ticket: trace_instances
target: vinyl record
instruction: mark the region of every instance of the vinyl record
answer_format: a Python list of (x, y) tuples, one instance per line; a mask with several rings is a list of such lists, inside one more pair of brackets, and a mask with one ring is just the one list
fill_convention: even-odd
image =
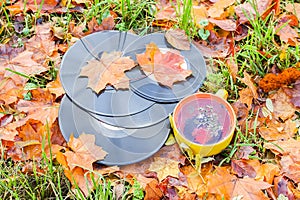
[[(192, 70), (192, 76), (188, 77), (185, 81), (178, 82), (174, 84), (172, 88), (160, 85), (157, 81), (150, 77), (145, 76), (144, 72), (141, 71), (140, 68), (136, 68), (127, 72), (127, 76), (132, 80), (134, 80), (130, 82), (131, 89), (140, 96), (156, 102), (165, 102), (163, 103), (177, 102), (186, 96), (193, 93), (197, 91), (203, 82), (205, 78), (206, 74), (206, 67), (204, 59), (200, 51), (196, 47), (195, 45), (191, 44), (191, 49), (186, 51), (180, 51), (180, 53), (185, 59), (187, 69)], [(140, 54), (145, 52), (147, 44), (153, 42), (162, 50), (174, 49), (166, 40), (163, 33), (154, 33), (139, 38), (133, 43), (126, 47), (124, 54), (131, 57), (136, 60), (136, 54)], [(135, 80), (135, 77), (141, 77), (143, 76), (146, 78)]]
[(140, 37), (126, 32), (112, 31), (102, 31), (87, 36), (78, 41), (72, 46), (69, 49), (62, 59), (60, 71), (60, 78), (63, 87), (67, 95), (79, 106), (90, 112), (107, 116), (122, 116), (135, 114), (141, 112), (150, 107), (155, 103), (145, 99), (135, 94), (129, 90), (115, 90), (111, 87), (99, 94), (97, 94), (89, 88), (87, 88), (88, 78), (86, 77), (80, 77), (81, 68), (85, 66), (89, 60), (94, 59), (99, 56), (102, 52), (121, 51), (125, 48), (132, 42)]
[(143, 111), (139, 113), (128, 116), (116, 117), (110, 117), (99, 115), (92, 113), (88, 113), (98, 120), (113, 126), (130, 129), (134, 129), (143, 128), (147, 127), (152, 126), (166, 119), (173, 111), (177, 104), (178, 103), (155, 103), (154, 105)]
[(105, 159), (97, 162), (107, 165), (123, 165), (130, 164), (141, 161), (149, 157), (158, 151), (162, 147), (168, 136), (170, 131), (170, 127), (168, 119), (164, 120), (156, 125), (141, 129), (127, 129), (110, 126), (95, 119), (82, 109), (77, 106), (65, 95), (62, 100), (59, 112), (59, 122), (60, 128), (65, 139), (68, 141), (71, 134), (73, 133), (75, 137), (79, 137), (79, 135), (83, 133), (90, 134), (94, 134), (96, 139), (96, 145), (101, 146), (108, 154)]

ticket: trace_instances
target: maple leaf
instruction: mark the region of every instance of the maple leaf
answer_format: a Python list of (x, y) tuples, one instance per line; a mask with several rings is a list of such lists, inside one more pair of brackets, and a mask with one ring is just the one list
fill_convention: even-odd
[(193, 13), (193, 17), (195, 21), (197, 26), (201, 27), (201, 25), (199, 23), (203, 20), (207, 19), (207, 8), (203, 5), (202, 4), (199, 6), (195, 6), (195, 4), (192, 8)]
[(174, 29), (176, 30), (168, 30), (165, 35), (166, 38), (168, 42), (169, 43), (174, 47), (180, 50), (190, 50), (190, 42), (184, 30), (178, 29)]
[(186, 165), (180, 168), (180, 170), (183, 174), (184, 175), (189, 189), (197, 194), (199, 198), (204, 198), (204, 197), (207, 193), (207, 183), (206, 185), (207, 179), (207, 175), (210, 174), (213, 168), (213, 165), (211, 164), (203, 164), (201, 167), (201, 173), (200, 175), (198, 171), (196, 171), (194, 167), (190, 165)]
[[(22, 139), (22, 141), (17, 141), (16, 140), (15, 145), (17, 148), (21, 148), (23, 153), (25, 154), (25, 158), (26, 160), (31, 159), (41, 159), (42, 157), (42, 147), (48, 157), (50, 158), (50, 148), (51, 150), (51, 154), (55, 155), (57, 151), (58, 152), (63, 148), (62, 146), (54, 144), (50, 144), (46, 141), (43, 148), (42, 146), (43, 140), (49, 138), (47, 137), (52, 138), (52, 135), (48, 136), (48, 134), (47, 127), (40, 122), (38, 121), (33, 120), (29, 120), (26, 124), (21, 127), (17, 128), (19, 133), (17, 137)], [(22, 157), (24, 156), (19, 156)]]
[(17, 127), (24, 122), (25, 122), (30, 119), (34, 119), (42, 122), (44, 125), (48, 123), (49, 125), (53, 124), (56, 119), (58, 116), (59, 104), (54, 102), (53, 96), (51, 94), (48, 90), (38, 89), (31, 91), (32, 96), (32, 100), (28, 101), (20, 99), (16, 106), (17, 110), (24, 112), (28, 115), (24, 118), (18, 123), (16, 123)]
[(284, 155), (291, 155), (295, 160), (299, 160), (300, 162), (299, 154), (300, 156), (300, 148), (299, 150), (300, 141), (299, 141), (292, 138), (287, 140), (281, 141), (274, 141), (271, 143), (267, 143), (263, 146), (266, 148), (271, 150), (274, 154), (279, 155), (279, 154)]
[(151, 182), (146, 185), (145, 190), (145, 195), (144, 199), (146, 200), (150, 200), (161, 199), (163, 197), (163, 193), (161, 191), (157, 186), (158, 185), (158, 181), (155, 179), (154, 178)]
[(284, 121), (290, 118), (294, 115), (295, 109), (295, 108), (290, 101), (290, 97), (284, 92), (282, 88), (278, 90), (274, 95), (270, 96), (271, 101), (272, 99), (274, 110), (273, 114), (275, 118), (280, 120)]
[(60, 73), (57, 73), (57, 77), (55, 81), (49, 82), (46, 87), (51, 93), (56, 95), (56, 98), (60, 97), (61, 95), (65, 93), (65, 92), (60, 81), (59, 74)]
[(157, 173), (157, 176), (159, 180), (160, 182), (168, 176), (178, 177), (179, 172), (178, 161), (173, 160), (171, 159), (167, 159), (158, 157), (154, 157), (154, 162), (152, 162), (148, 170), (151, 171), (153, 171)]
[(216, 41), (212, 42), (211, 41), (209, 45), (206, 44), (208, 43), (202, 42), (194, 43), (201, 52), (205, 57), (222, 58), (228, 57), (226, 56), (229, 55), (230, 51), (230, 45), (228, 44), (228, 40), (225, 38), (218, 38)]
[(285, 24), (285, 22), (280, 22), (275, 26), (276, 34), (277, 35), (280, 37), (280, 40), (288, 44), (295, 46), (297, 41), (298, 36), (299, 38), (298, 32), (294, 29), (288, 24)]
[(237, 27), (236, 22), (233, 21), (229, 19), (219, 20), (211, 18), (210, 17), (209, 22), (213, 23), (218, 26), (222, 29), (226, 31), (235, 31)]
[(288, 12), (293, 13), (297, 16), (297, 17), (300, 22), (300, 3), (294, 3), (296, 2), (287, 4), (285, 8)]
[(220, 195), (226, 199), (231, 199), (239, 197), (237, 196), (242, 196), (244, 200), (245, 199), (268, 199), (261, 190), (266, 189), (271, 187), (272, 185), (269, 184), (263, 181), (257, 181), (251, 178), (244, 177), (243, 179), (240, 179), (235, 176), (230, 174), (226, 168), (222, 167), (217, 167), (215, 173), (211, 175), (208, 175), (208, 192), (212, 193), (216, 193)]
[(282, 171), (284, 174), (286, 176), (291, 179), (296, 183), (300, 183), (300, 158), (298, 158), (299, 156), (295, 158), (295, 157), (290, 155), (286, 155), (281, 157), (280, 165), (282, 166)]
[(253, 98), (253, 94), (250, 88), (243, 88), (243, 89), (239, 91), (239, 96), (240, 96), (239, 100), (243, 103), (247, 105), (248, 110), (250, 110), (252, 107), (252, 103), (254, 96)]
[(272, 119), (272, 120), (266, 122), (266, 126), (263, 126), (259, 127), (259, 134), (266, 140), (271, 141), (284, 139), (288, 139), (293, 137), (297, 131), (297, 127), (296, 122), (291, 119), (288, 119), (282, 123), (279, 122), (273, 118)]
[(92, 171), (93, 169), (92, 163), (96, 161), (104, 159), (107, 153), (100, 147), (95, 144), (95, 136), (93, 135), (83, 133), (78, 137), (80, 138), (74, 138), (73, 134), (71, 135), (69, 140), (68, 145), (71, 150), (64, 153), (66, 157), (69, 166), (72, 171), (76, 166)]
[(255, 179), (258, 180), (265, 181), (272, 185), (274, 178), (275, 177), (280, 175), (280, 171), (279, 166), (271, 163), (265, 163), (260, 166), (261, 167), (257, 170), (257, 174)]
[(246, 161), (248, 160), (232, 160), (231, 164), (232, 170), (238, 177), (243, 177), (247, 176), (251, 178), (255, 178), (256, 176), (256, 172), (254, 168)]
[(235, 3), (235, 0), (219, 0), (210, 7), (207, 12), (208, 12), (208, 16), (213, 17), (211, 18), (215, 18), (222, 17), (220, 16), (224, 13), (224, 9), (230, 6)]
[(140, 66), (144, 72), (149, 74), (153, 74), (158, 83), (171, 88), (173, 84), (177, 82), (186, 80), (188, 76), (192, 75), (192, 71), (183, 69), (181, 66), (185, 62), (183, 56), (181, 56), (179, 51), (175, 50), (169, 51), (164, 54), (162, 53), (155, 43), (151, 43), (146, 46), (146, 50), (144, 54), (137, 54), (136, 57), (138, 62)]
[(249, 159), (249, 157), (254, 151), (255, 153), (255, 149), (253, 147), (249, 146), (242, 146), (237, 150), (236, 155), (236, 157), (239, 159), (245, 159), (243, 160)]
[[(69, 179), (73, 186), (72, 185), (73, 189), (75, 185), (79, 187), (82, 192), (86, 198), (89, 194), (89, 190), (90, 192), (93, 187), (93, 183), (91, 179), (91, 175), (92, 176), (96, 179), (96, 178), (92, 172), (85, 170), (79, 167), (76, 167), (71, 170), (67, 169), (64, 170), (64, 173), (68, 179)], [(80, 191), (76, 190), (75, 189), (75, 193), (77, 193)], [(76, 195), (80, 195), (82, 194), (78, 194)]]
[(257, 6), (257, 9), (259, 16), (267, 16), (267, 15), (271, 10), (271, 8), (272, 0), (256, 0), (251, 3), (247, 2), (246, 2), (235, 7), (235, 11), (237, 16), (239, 17), (239, 21), (240, 23), (244, 23), (249, 21), (249, 19), (254, 19), (256, 15), (256, 10), (255, 12), (254, 6)]
[[(47, 70), (47, 68), (45, 67), (33, 60), (34, 53), (26, 50), (16, 56), (5, 64), (5, 67), (8, 68), (13, 71), (27, 75), (29, 75), (38, 74)], [(27, 80), (27, 78), (11, 73), (13, 72), (6, 71), (5, 73), (5, 77), (10, 77), (17, 83), (15, 84), (19, 84), (23, 85)]]
[(80, 76), (84, 76), (88, 77), (88, 87), (95, 91), (96, 93), (100, 93), (107, 85), (111, 85), (118, 89), (125, 89), (129, 87), (129, 80), (126, 76), (124, 72), (131, 69), (135, 66), (134, 61), (128, 57), (122, 57), (122, 52), (114, 52), (108, 53), (104, 52), (99, 60), (90, 60), (86, 66), (81, 69)]
[(258, 98), (257, 88), (254, 84), (250, 75), (245, 71), (243, 72), (244, 78), (241, 79), (242, 82), (247, 85), (250, 90), (251, 90), (253, 97), (253, 98), (257, 99), (255, 98)]

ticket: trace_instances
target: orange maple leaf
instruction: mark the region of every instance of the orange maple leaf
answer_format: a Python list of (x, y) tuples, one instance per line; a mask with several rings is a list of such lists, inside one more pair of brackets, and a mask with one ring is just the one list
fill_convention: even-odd
[(176, 82), (183, 81), (192, 74), (191, 70), (182, 69), (181, 65), (184, 64), (184, 57), (180, 55), (180, 52), (176, 50), (169, 51), (164, 54), (162, 53), (155, 43), (151, 43), (146, 46), (146, 52), (142, 54), (137, 54), (136, 57), (139, 64), (143, 71), (147, 74), (153, 74), (157, 82), (165, 86), (171, 87)]
[(82, 133), (78, 138), (74, 138), (73, 134), (71, 135), (69, 140), (68, 145), (71, 150), (71, 151), (64, 152), (69, 166), (72, 171), (76, 166), (89, 170), (93, 170), (93, 168), (92, 164), (96, 161), (104, 159), (104, 158), (107, 154), (103, 149), (95, 144), (95, 137), (94, 135), (86, 134)]
[(111, 85), (118, 89), (125, 89), (129, 87), (129, 80), (126, 76), (124, 72), (131, 69), (135, 66), (134, 61), (128, 57), (122, 57), (122, 52), (114, 52), (108, 53), (104, 52), (99, 60), (90, 60), (87, 65), (82, 68), (81, 71), (80, 76), (88, 77), (88, 87), (95, 91), (96, 93), (100, 93), (107, 85)]
[(226, 199), (232, 199), (241, 196), (245, 199), (263, 199), (267, 200), (268, 199), (261, 190), (266, 189), (271, 187), (272, 185), (263, 181), (257, 181), (254, 179), (246, 177), (242, 178), (238, 178), (235, 176), (229, 173), (227, 169), (223, 167), (217, 167), (215, 173), (210, 175), (208, 175), (208, 192), (211, 193), (215, 193), (220, 195)]
[(16, 106), (17, 110), (27, 113), (26, 117), (19, 121), (19, 123), (16, 123), (16, 127), (17, 127), (26, 123), (22, 123), (25, 122), (30, 119), (34, 119), (42, 122), (44, 125), (48, 123), (49, 125), (53, 124), (56, 119), (58, 115), (59, 104), (54, 102), (54, 99), (50, 92), (47, 90), (40, 89), (36, 89), (31, 91), (32, 95), (32, 100), (28, 101), (20, 99)]

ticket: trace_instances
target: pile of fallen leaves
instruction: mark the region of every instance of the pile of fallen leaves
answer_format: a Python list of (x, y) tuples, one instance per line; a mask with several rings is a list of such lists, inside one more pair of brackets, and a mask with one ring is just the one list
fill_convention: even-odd
[[(276, 33), (285, 45), (297, 46), (299, 38), (300, 3), (285, 5), (283, 13), (279, 0), (256, 0), (258, 10), (254, 10), (252, 5), (246, 2), (236, 5), (235, 0), (220, 0), (218, 1), (195, 1), (193, 8), (194, 17), (199, 27), (201, 20), (208, 20), (209, 24), (203, 27), (211, 33), (207, 41), (200, 40), (196, 44), (205, 56), (226, 59), (233, 80), (240, 80), (244, 87), (238, 91), (239, 97), (232, 105), (236, 112), (238, 121), (236, 134), (241, 133), (244, 137), (255, 138), (249, 143), (244, 142), (235, 147), (229, 163), (218, 167), (223, 155), (218, 155), (197, 169), (182, 153), (176, 144), (165, 146), (152, 157), (139, 163), (121, 167), (109, 167), (96, 165), (95, 161), (103, 159), (106, 154), (102, 149), (94, 144), (95, 140), (92, 135), (83, 134), (78, 138), (71, 137), (67, 144), (63, 138), (58, 125), (58, 111), (61, 98), (64, 93), (58, 78), (51, 77), (46, 85), (39, 87), (34, 80), (56, 69), (59, 71), (61, 57), (74, 42), (79, 38), (97, 31), (114, 29), (117, 13), (112, 13), (99, 24), (94, 18), (84, 25), (72, 21), (64, 32), (52, 22), (40, 22), (36, 24), (34, 34), (22, 40), (22, 44), (18, 45), (18, 37), (12, 36), (0, 46), (0, 137), (4, 151), (5, 158), (17, 161), (41, 160), (43, 150), (48, 157), (58, 161), (65, 168), (65, 173), (71, 182), (78, 185), (84, 194), (88, 195), (88, 188), (92, 185), (90, 175), (105, 175), (112, 174), (131, 183), (136, 179), (142, 186), (145, 192), (145, 199), (160, 199), (164, 198), (175, 199), (275, 199), (279, 196), (290, 199), (300, 199), (300, 146), (299, 133), (300, 93), (299, 64), (282, 71), (274, 70), (259, 80), (255, 79), (245, 70), (239, 75), (239, 67), (229, 59), (239, 49), (234, 44), (249, 34), (244, 28), (249, 25), (246, 15), (266, 17), (272, 11), (278, 19)], [(170, 28), (177, 22), (175, 2), (159, 1), (156, 7), (157, 11), (153, 25)], [(42, 1), (14, 1), (5, 8), (16, 21), (15, 28), (17, 33), (24, 28), (19, 22), (24, 22), (24, 12), (38, 12), (38, 7), (34, 4)], [(66, 1), (45, 0), (41, 12), (45, 15), (49, 13), (65, 13)], [(74, 0), (72, 12), (80, 12), (86, 1)], [(89, 149), (84, 145), (88, 143)]]

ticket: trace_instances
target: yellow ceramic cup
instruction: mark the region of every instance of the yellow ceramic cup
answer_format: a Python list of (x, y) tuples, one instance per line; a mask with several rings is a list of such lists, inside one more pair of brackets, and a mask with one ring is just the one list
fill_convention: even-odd
[[(191, 150), (194, 154), (198, 154), (202, 157), (214, 155), (219, 153), (228, 146), (233, 136), (235, 128), (236, 122), (236, 116), (234, 111), (230, 104), (224, 99), (216, 95), (207, 93), (196, 93), (185, 98), (180, 101), (175, 108), (173, 114), (169, 116), (171, 124), (176, 140), (180, 146), (184, 150)], [(211, 125), (207, 126), (212, 127), (207, 130), (214, 130), (216, 129), (220, 130), (220, 135), (218, 140), (211, 142), (205, 142), (201, 143), (193, 141), (191, 135), (193, 131), (185, 131), (188, 130), (192, 130), (199, 129), (199, 120), (205, 119), (205, 113), (209, 113), (214, 117), (207, 117), (210, 124), (215, 124), (217, 128)], [(205, 138), (201, 138), (201, 134), (197, 136), (201, 140), (205, 139), (210, 137), (208, 131)], [(198, 124), (187, 124), (195, 122)], [(192, 128), (198, 125), (198, 127)]]

